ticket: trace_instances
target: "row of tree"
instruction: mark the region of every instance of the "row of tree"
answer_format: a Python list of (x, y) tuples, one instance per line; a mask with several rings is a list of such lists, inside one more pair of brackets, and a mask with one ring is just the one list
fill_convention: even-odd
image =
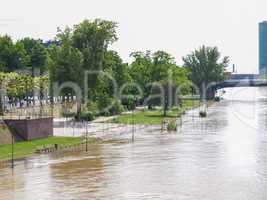
[(19, 40), (15, 42), (12, 40), (10, 36), (5, 35), (5, 36), (0, 37), (0, 70), (4, 72), (25, 71), (23, 72), (27, 71), (30, 72), (33, 77), (34, 73), (34, 70), (38, 70), (45, 71), (44, 66), (45, 68), (45, 64), (47, 57), (47, 52), (45, 47), (42, 42), (42, 40), (37, 40), (30, 38), (25, 38), (21, 40)]
[[(8, 36), (4, 36), (0, 37), (0, 65), (1, 77), (6, 76), (9, 81), (8, 88), (8, 96), (14, 98), (26, 98), (33, 95), (33, 89), (39, 84), (40, 94), (45, 94), (42, 90), (46, 87), (50, 87), (50, 97), (53, 96), (54, 83), (56, 82), (60, 85), (69, 82), (75, 83), (81, 89), (83, 98), (78, 104), (77, 112), (81, 112), (82, 104), (88, 103), (83, 100), (88, 99), (90, 103), (95, 103), (99, 110), (108, 106), (118, 93), (122, 94), (120, 100), (129, 108), (133, 106), (136, 96), (140, 103), (146, 103), (150, 108), (154, 105), (159, 104), (159, 98), (150, 98), (151, 95), (164, 94), (164, 112), (172, 105), (175, 99), (170, 99), (168, 94), (169, 88), (175, 93), (178, 86), (183, 85), (181, 93), (185, 94), (191, 91), (192, 82), (199, 86), (211, 82), (225, 79), (225, 68), (229, 61), (227, 57), (223, 58), (220, 63), (221, 56), (217, 48), (206, 47), (204, 46), (183, 58), (185, 66), (179, 67), (172, 56), (168, 53), (163, 51), (157, 51), (135, 52), (131, 54), (133, 62), (129, 64), (122, 61), (118, 53), (108, 48), (118, 39), (116, 32), (117, 24), (111, 21), (97, 19), (92, 21), (85, 20), (72, 28), (58, 29), (58, 33), (54, 40), (47, 45), (40, 40), (25, 38), (15, 42)], [(74, 88), (66, 87), (61, 90), (59, 95), (64, 96), (68, 95), (72, 96), (76, 96)]]

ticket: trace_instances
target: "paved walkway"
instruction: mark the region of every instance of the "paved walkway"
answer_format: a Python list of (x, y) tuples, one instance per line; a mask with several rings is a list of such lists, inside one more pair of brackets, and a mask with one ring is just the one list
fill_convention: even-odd
[[(92, 122), (83, 122), (85, 123), (79, 122), (75, 122), (70, 120), (60, 119), (55, 119), (54, 122), (54, 136), (78, 137), (85, 136), (87, 131), (89, 137), (94, 137), (104, 139), (110, 139), (118, 137), (122, 137), (122, 135), (129, 137), (129, 134), (132, 134), (133, 130), (136, 132), (145, 128), (150, 129), (159, 129), (159, 126), (136, 125), (134, 126), (130, 124), (129, 125), (121, 124), (109, 123), (103, 122), (104, 119)], [(102, 121), (101, 123), (98, 121)]]

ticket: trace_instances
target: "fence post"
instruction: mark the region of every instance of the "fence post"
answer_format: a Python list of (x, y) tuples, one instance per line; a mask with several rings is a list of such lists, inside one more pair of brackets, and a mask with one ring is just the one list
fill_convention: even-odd
[(86, 153), (88, 150), (88, 123), (86, 121)]
[(11, 146), (12, 150), (12, 156), (11, 160), (12, 164), (12, 170), (14, 167), (14, 138), (13, 134), (11, 134), (12, 136), (12, 148)]

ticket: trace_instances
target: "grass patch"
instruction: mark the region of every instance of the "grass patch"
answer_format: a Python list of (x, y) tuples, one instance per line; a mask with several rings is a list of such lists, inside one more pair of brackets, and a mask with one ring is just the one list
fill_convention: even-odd
[[(127, 124), (132, 124), (133, 122), (136, 124), (154, 125), (161, 124), (161, 122), (164, 117), (163, 116), (163, 110), (151, 110), (153, 111), (147, 110), (144, 110), (136, 112), (133, 113), (123, 114), (112, 120), (110, 122), (116, 123)], [(168, 119), (173, 119), (181, 116), (186, 110), (199, 106), (199, 101), (197, 100), (185, 100), (182, 105), (182, 108), (173, 108), (167, 112), (167, 116), (165, 118)]]
[[(15, 159), (22, 158), (29, 156), (31, 156), (36, 150), (37, 149), (43, 146), (50, 145), (58, 144), (59, 146), (62, 145), (71, 145), (76, 144), (82, 142), (83, 138), (63, 137), (49, 137), (49, 138), (33, 140), (33, 141), (18, 142), (14, 144), (14, 157)], [(11, 159), (11, 150), (12, 144), (7, 144), (9, 145), (0, 145), (0, 160), (7, 160)]]

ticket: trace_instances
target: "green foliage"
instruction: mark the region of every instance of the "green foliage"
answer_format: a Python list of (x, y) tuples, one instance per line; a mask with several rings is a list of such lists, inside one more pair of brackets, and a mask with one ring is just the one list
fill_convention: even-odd
[(222, 99), (220, 97), (216, 96), (214, 99), (214, 101), (218, 102)]
[(61, 113), (61, 116), (65, 118), (75, 118), (76, 114), (77, 113), (71, 112), (65, 112)]
[[(202, 86), (204, 83), (206, 87), (211, 82), (223, 81), (226, 77), (225, 72), (225, 68), (226, 68), (229, 62), (229, 57), (224, 57), (220, 62), (221, 55), (217, 47), (208, 47), (202, 46), (202, 47), (196, 50), (190, 54), (183, 58), (184, 64), (185, 67), (189, 69), (190, 75), (189, 73), (190, 80), (199, 87), (200, 90), (202, 90)], [(203, 91), (200, 92), (203, 93)]]
[(99, 110), (101, 115), (107, 116), (120, 114), (124, 110), (122, 104), (117, 100), (115, 100), (107, 95), (108, 94), (103, 94), (102, 93), (101, 98), (99, 98), (97, 102), (98, 106), (98, 110)]
[[(59, 30), (59, 32), (57, 36), (57, 38), (61, 45), (59, 46), (55, 46), (51, 47), (50, 51), (49, 51), (51, 59), (52, 59), (50, 63), (50, 74), (51, 80), (52, 82), (56, 82), (60, 84), (68, 82), (71, 82), (76, 84), (81, 88), (83, 88), (83, 71), (82, 67), (83, 63), (83, 56), (81, 52), (76, 48), (72, 46), (72, 34), (70, 29), (68, 28), (67, 28), (63, 31)], [(69, 94), (75, 95), (73, 90), (70, 88), (63, 88), (60, 95), (65, 96)]]
[(123, 112), (124, 110), (124, 109), (121, 103), (117, 100), (116, 99), (112, 106), (109, 110), (110, 115), (117, 115)]
[(21, 44), (24, 48), (29, 58), (29, 68), (30, 66), (32, 76), (36, 75), (35, 74), (35, 70), (39, 70), (40, 71), (40, 75), (42, 75), (45, 70), (45, 65), (47, 57), (47, 53), (46, 49), (42, 43), (42, 41), (41, 40), (37, 40), (30, 38), (27, 37), (23, 39), (19, 41), (18, 40), (18, 44)]
[(36, 89), (40, 89), (41, 85), (42, 85), (44, 89), (48, 89), (49, 82), (49, 78), (47, 76), (37, 77), (32, 77), (28, 75), (19, 74), (14, 72), (8, 73), (0, 72), (0, 85), (1, 85), (7, 89), (7, 96), (11, 99), (22, 99), (29, 95), (31, 91), (35, 88)]
[(17, 70), (21, 70), (27, 68), (28, 65), (29, 67), (29, 63), (30, 59), (27, 53), (22, 44), (18, 42), (16, 43), (12, 41), (11, 37), (10, 37), (6, 35), (4, 36), (0, 36), (0, 69), (1, 71), (10, 72)]
[(98, 106), (96, 102), (90, 101), (86, 104), (86, 108), (84, 108), (88, 111), (93, 112), (95, 113), (98, 112)]
[(177, 124), (176, 120), (169, 120), (167, 126), (167, 130), (170, 131), (177, 131)]
[(200, 111), (199, 114), (199, 116), (203, 118), (207, 117), (207, 112), (205, 111)]
[(113, 98), (109, 97), (109, 95), (105, 93), (99, 93), (97, 99), (98, 110), (100, 111), (104, 111), (103, 110), (111, 105), (113, 100), (111, 99)]
[[(72, 38), (73, 46), (78, 49), (82, 54), (84, 58), (83, 67), (84, 71), (85, 70), (97, 71), (105, 69), (103, 67), (105, 55), (110, 44), (111, 44), (117, 40), (116, 31), (117, 24), (113, 22), (104, 20), (97, 19), (92, 21), (85, 20), (79, 24), (74, 26), (73, 36)], [(97, 79), (99, 74), (92, 74), (88, 76), (89, 96), (91, 98), (95, 95), (96, 91)]]
[(129, 98), (124, 98), (122, 101), (123, 105), (125, 105), (128, 111), (129, 110), (134, 110), (136, 107), (134, 98), (131, 96), (127, 97)]
[[(189, 73), (185, 69), (177, 66), (172, 56), (166, 52), (162, 51), (158, 51), (152, 54), (150, 51), (144, 52), (136, 52), (131, 54), (134, 60), (131, 66), (131, 75), (133, 76), (133, 80), (137, 81), (138, 84), (144, 92), (145, 98), (149, 99), (148, 104), (150, 108), (153, 105), (160, 105), (164, 104), (164, 115), (166, 115), (166, 112), (169, 107), (173, 106), (176, 99), (170, 99), (170, 96), (174, 98), (176, 97), (177, 88), (180, 86), (183, 86), (180, 92), (180, 96), (181, 95), (188, 92), (190, 87), (190, 82), (187, 77)], [(169, 94), (171, 88), (172, 95)], [(158, 98), (154, 97), (158, 96)]]
[(95, 118), (95, 114), (92, 112), (82, 112), (80, 113), (79, 113), (75, 115), (75, 119), (78, 121), (93, 121)]

